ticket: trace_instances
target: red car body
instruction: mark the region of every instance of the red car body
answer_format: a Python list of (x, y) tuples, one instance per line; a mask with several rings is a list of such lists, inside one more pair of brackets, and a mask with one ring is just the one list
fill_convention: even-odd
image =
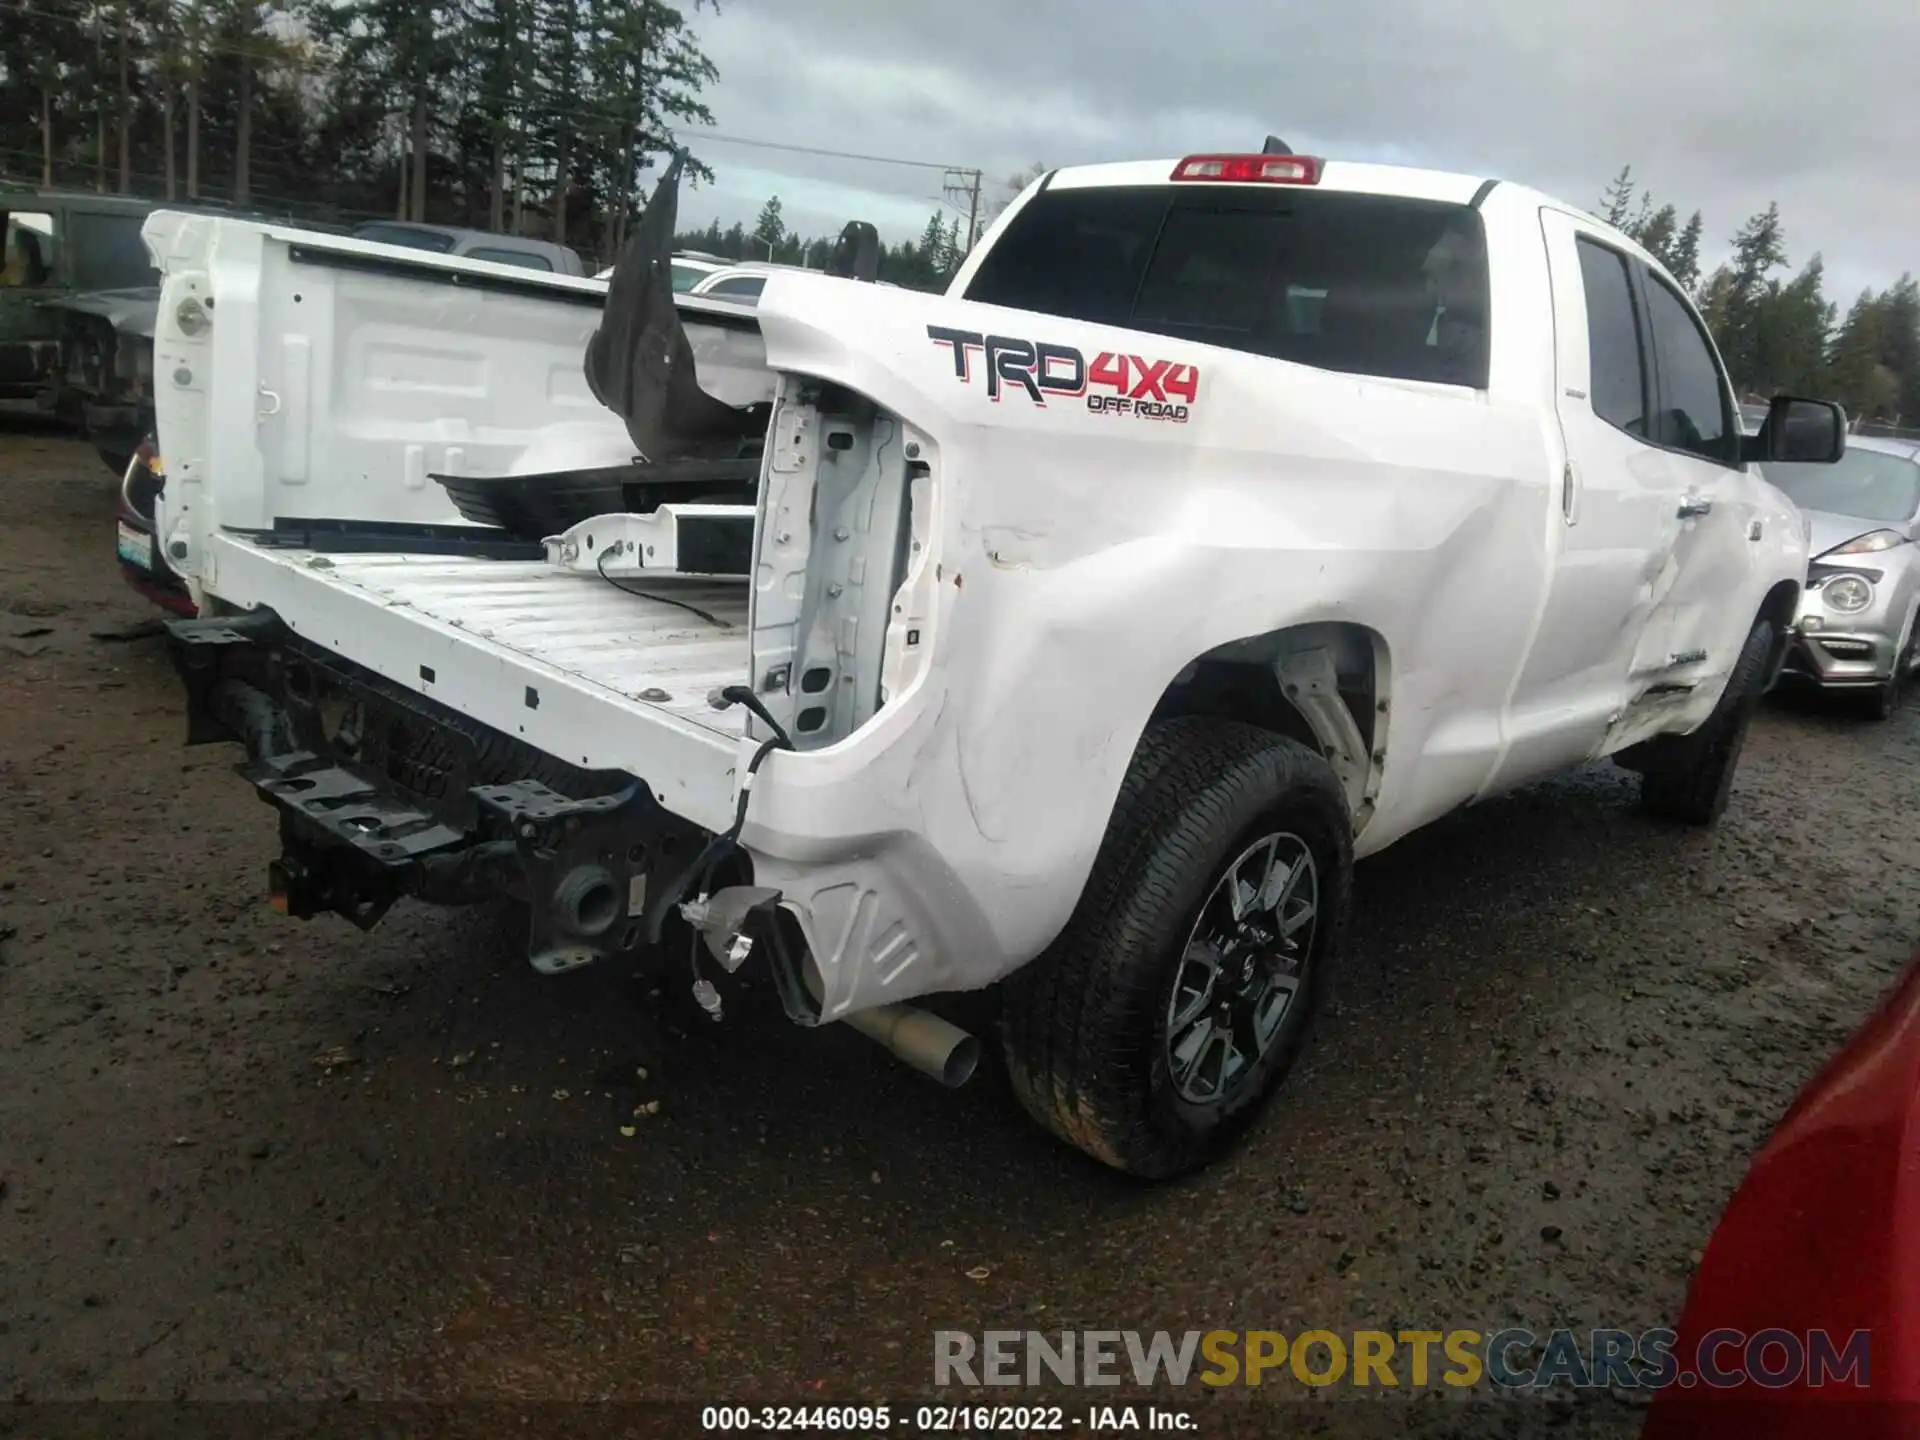
[[(1641, 1440), (1877, 1440), (1920, 1435), (1920, 961), (1917, 957), (1869, 1021), (1803, 1090), (1755, 1161), (1713, 1233), (1689, 1292), (1673, 1350), (1677, 1377), (1656, 1395)], [(1750, 1337), (1771, 1329), (1804, 1338), (1822, 1330), (1837, 1349), (1865, 1330), (1870, 1361), (1862, 1378), (1815, 1383), (1807, 1372), (1771, 1388), (1750, 1378), (1716, 1389), (1700, 1367), (1701, 1343), (1723, 1331)], [(1736, 1363), (1741, 1347), (1728, 1336), (1711, 1366), (1723, 1375)]]

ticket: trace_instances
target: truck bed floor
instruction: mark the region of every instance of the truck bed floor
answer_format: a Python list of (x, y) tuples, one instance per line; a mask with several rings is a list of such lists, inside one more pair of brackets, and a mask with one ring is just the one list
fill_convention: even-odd
[[(669, 809), (708, 828), (725, 828), (732, 812), (735, 757), (747, 722), (743, 708), (712, 709), (710, 692), (747, 681), (750, 669), (747, 584), (665, 577), (624, 583), (645, 594), (632, 594), (597, 576), (564, 572), (543, 562), (398, 554), (328, 554), (264, 547), (228, 532), (214, 544), (222, 597), (242, 607), (267, 606), (304, 639), (584, 768), (622, 769), (646, 780)], [(671, 600), (708, 612), (708, 620)]]
[(665, 600), (633, 594), (597, 577), (558, 572), (544, 562), (505, 562), (398, 555), (329, 555), (332, 579), (365, 590), (390, 605), (403, 606), (632, 700), (650, 704), (728, 737), (742, 733), (745, 711), (715, 711), (706, 700), (713, 689), (742, 682), (748, 672), (747, 589), (743, 584), (704, 583), (668, 577), (652, 582), (625, 581), (636, 589), (686, 602), (728, 623), (726, 630)]

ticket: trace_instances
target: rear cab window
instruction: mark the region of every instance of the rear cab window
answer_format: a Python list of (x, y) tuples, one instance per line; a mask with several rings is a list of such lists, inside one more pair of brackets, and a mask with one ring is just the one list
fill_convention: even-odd
[(551, 263), (544, 256), (521, 250), (496, 247), (477, 247), (468, 251), (465, 258), (473, 260), (509, 265), (549, 272), (553, 270)]
[(1482, 219), (1469, 205), (1294, 187), (1182, 187), (1166, 186), (1044, 190), (1016, 214), (964, 292), (969, 300), (1180, 338), (1347, 373), (1485, 389), (1488, 370), (1488, 270)]

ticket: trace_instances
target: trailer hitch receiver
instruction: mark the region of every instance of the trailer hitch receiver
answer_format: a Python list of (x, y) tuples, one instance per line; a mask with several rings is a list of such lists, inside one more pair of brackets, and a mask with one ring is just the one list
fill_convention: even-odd
[(642, 786), (630, 785), (613, 794), (574, 800), (534, 780), (476, 788), (471, 792), (485, 828), (511, 837), (520, 858), (530, 919), (529, 962), (543, 974), (559, 974), (656, 940), (664, 906), (651, 878), (672, 863), (672, 853), (681, 847), (674, 823)]

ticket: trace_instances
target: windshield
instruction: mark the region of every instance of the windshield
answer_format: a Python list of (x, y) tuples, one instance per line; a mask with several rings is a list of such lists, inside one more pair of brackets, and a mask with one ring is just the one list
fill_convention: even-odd
[(1017, 212), (965, 291), (969, 300), (1174, 336), (1349, 373), (1485, 387), (1488, 367), (1487, 308), (1488, 271), (1481, 217), (1468, 206), (1389, 196), (1285, 189), (1161, 185), (1046, 190)]
[(1920, 507), (1920, 466), (1907, 458), (1873, 450), (1851, 448), (1834, 464), (1771, 463), (1763, 467), (1765, 478), (1791, 498), (1800, 508), (1890, 523), (1908, 521)]
[(713, 271), (709, 267), (689, 265), (675, 261), (670, 263), (673, 289), (676, 293), (687, 292)]

